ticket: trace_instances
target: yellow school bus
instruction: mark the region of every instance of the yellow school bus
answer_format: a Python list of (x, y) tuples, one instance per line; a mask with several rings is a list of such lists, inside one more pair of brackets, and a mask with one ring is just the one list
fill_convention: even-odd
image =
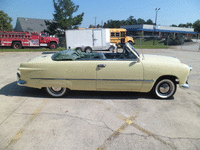
[(127, 42), (132, 43), (130, 44), (135, 44), (134, 39), (132, 37), (126, 36), (127, 30), (122, 28), (110, 28), (110, 39), (111, 43), (115, 43), (117, 46), (122, 47), (120, 46)]

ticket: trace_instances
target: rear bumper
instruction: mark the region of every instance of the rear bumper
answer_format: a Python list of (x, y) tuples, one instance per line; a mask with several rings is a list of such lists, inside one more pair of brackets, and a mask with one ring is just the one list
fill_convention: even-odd
[(18, 73), (17, 73), (17, 84), (20, 86), (25, 86), (26, 85), (26, 81), (21, 80), (20, 78), (20, 74)]

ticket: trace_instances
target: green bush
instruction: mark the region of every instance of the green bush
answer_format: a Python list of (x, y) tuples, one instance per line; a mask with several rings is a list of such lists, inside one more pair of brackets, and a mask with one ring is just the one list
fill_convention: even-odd
[(185, 39), (184, 42), (193, 42), (192, 39)]
[(184, 36), (180, 34), (178, 34), (175, 36), (172, 34), (169, 35), (169, 36), (165, 38), (164, 44), (167, 45), (180, 45), (184, 43)]

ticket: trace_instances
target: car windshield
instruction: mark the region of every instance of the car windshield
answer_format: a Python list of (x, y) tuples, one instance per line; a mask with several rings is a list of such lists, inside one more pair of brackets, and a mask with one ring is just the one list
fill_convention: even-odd
[(52, 56), (52, 60), (57, 61), (72, 60), (92, 60), (101, 59), (105, 59), (105, 56), (101, 53), (91, 53), (79, 52), (75, 50), (67, 49), (69, 50), (63, 50), (65, 51), (58, 52), (53, 55)]
[(129, 47), (127, 48), (130, 49), (139, 57), (140, 57), (140, 55), (138, 51), (134, 48), (132, 44), (128, 43), (127, 44), (126, 42), (125, 47)]

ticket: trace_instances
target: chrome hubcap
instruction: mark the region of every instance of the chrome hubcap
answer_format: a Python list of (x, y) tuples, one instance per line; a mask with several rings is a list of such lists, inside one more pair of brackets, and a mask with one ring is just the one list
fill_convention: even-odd
[(170, 88), (169, 84), (165, 83), (161, 85), (159, 90), (160, 90), (161, 93), (167, 93), (170, 89)]
[(160, 81), (159, 81), (155, 88), (155, 94), (160, 98), (168, 98), (172, 96), (175, 92), (176, 90), (176, 86), (174, 82), (172, 80), (168, 79), (164, 79)]
[(52, 87), (53, 90), (57, 92), (61, 90), (63, 88), (61, 87)]
[(62, 97), (66, 92), (67, 91), (66, 88), (60, 87), (46, 87), (46, 90), (51, 96), (56, 97)]

